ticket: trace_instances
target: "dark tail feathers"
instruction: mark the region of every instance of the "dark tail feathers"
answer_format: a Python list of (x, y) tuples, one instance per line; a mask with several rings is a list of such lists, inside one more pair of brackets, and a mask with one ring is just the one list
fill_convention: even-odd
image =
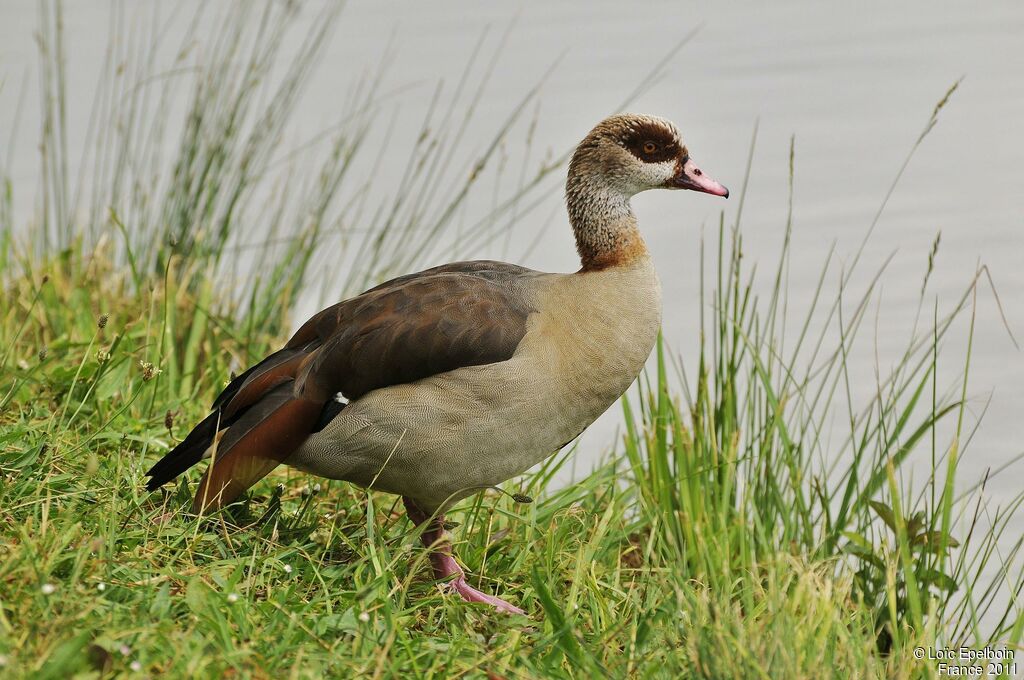
[(149, 469), (145, 474), (150, 477), (146, 485), (147, 490), (153, 491), (176, 477), (200, 461), (204, 453), (214, 440), (219, 429), (227, 424), (221, 424), (221, 411), (217, 409), (202, 421), (174, 448)]

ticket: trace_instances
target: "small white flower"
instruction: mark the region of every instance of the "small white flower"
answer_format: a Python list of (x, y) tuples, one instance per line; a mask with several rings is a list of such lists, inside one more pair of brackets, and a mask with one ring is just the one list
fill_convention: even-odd
[(122, 644), (119, 648), (119, 653), (123, 656), (127, 657), (131, 654), (131, 650), (129, 646)]
[(44, 583), (41, 587), (41, 592), (45, 595), (49, 595), (53, 594), (56, 590), (56, 585), (49, 583)]
[(239, 598), (238, 594), (234, 592), (227, 594), (227, 598), (228, 602), (232, 603), (236, 602)]
[(105, 591), (107, 585), (103, 582), (99, 582), (96, 587), (97, 587), (97, 590), (101, 592)]
[(370, 616), (368, 612), (364, 611), (358, 615), (359, 620), (363, 622), (367, 622), (370, 620)]
[(140, 662), (136, 660), (135, 660), (130, 663), (130, 669), (135, 672), (139, 672), (142, 668), (142, 666)]
[(316, 493), (320, 493), (321, 489), (321, 485), (319, 483), (315, 483), (313, 487), (313, 492)]
[(284, 572), (289, 574), (292, 573), (292, 569), (291, 565), (285, 564), (283, 568)]

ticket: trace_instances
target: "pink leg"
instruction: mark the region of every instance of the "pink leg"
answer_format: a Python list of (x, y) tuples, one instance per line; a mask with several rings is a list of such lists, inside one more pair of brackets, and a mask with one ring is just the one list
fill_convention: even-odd
[(487, 603), (500, 611), (524, 615), (524, 611), (499, 598), (484, 593), (472, 587), (466, 582), (465, 573), (452, 556), (451, 544), (444, 530), (443, 516), (439, 515), (432, 519), (409, 498), (403, 497), (408, 516), (414, 524), (419, 525), (430, 520), (430, 524), (423, 530), (421, 541), (428, 549), (435, 577), (440, 580), (455, 576), (444, 585), (455, 591), (466, 601)]

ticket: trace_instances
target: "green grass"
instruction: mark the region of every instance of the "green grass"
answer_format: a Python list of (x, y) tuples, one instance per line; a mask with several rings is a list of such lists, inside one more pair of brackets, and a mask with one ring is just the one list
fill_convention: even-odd
[[(919, 677), (928, 671), (910, 652), (917, 645), (1018, 644), (1024, 619), (1005, 591), (1020, 588), (1019, 573), (992, 591), (981, 573), (985, 560), (1010, 558), (995, 549), (1009, 513), (987, 531), (947, 519), (972, 505), (951, 497), (960, 457), (938, 461), (931, 495), (902, 487), (897, 471), (912, 452), (927, 449), (926, 435), (935, 419), (957, 415), (960, 400), (921, 406), (934, 378), (935, 341), (908, 355), (895, 380), (852, 418), (846, 466), (829, 473), (815, 453), (832, 454), (815, 434), (844, 375), (841, 351), (803, 378), (795, 365), (781, 364), (766, 331), (765, 307), (742, 284), (738, 246), (722, 235), (723, 292), (712, 294), (718, 310), (704, 331), (701, 360), (688, 400), (676, 399), (666, 358), (624, 403), (628, 430), (616, 452), (579, 484), (557, 487), (551, 479), (571, 451), (504, 489), (536, 499), (528, 505), (491, 492), (452, 512), (459, 555), (479, 585), (502, 594), (529, 611), (525, 620), (442, 596), (430, 579), (424, 553), (393, 497), (322, 481), (283, 471), (260, 483), (245, 504), (202, 521), (186, 514), (190, 493), (185, 481), (162, 495), (142, 491), (142, 471), (199, 417), (228, 374), (223, 361), (196, 376), (188, 399), (157, 397), (181, 391), (147, 362), (163, 333), (166, 289), (131, 294), (126, 273), (105, 268), (97, 252), (39, 262), (32, 276), (8, 280), (0, 336), (5, 351), (0, 424), (0, 585), (0, 654), (15, 676), (54, 676), (93, 671), (127, 672), (136, 661), (145, 672), (208, 676), (234, 672), (249, 676), (375, 673), (382, 677), (441, 676), (822, 677)], [(239, 338), (245, 323), (211, 314), (198, 355), (260, 353), (280, 339), (268, 333)], [(200, 300), (175, 287), (175, 315), (192, 312)], [(980, 613), (993, 606), (1007, 609), (985, 625)], [(169, 344), (188, 343), (194, 334), (182, 331)]]
[[(147, 91), (112, 71), (98, 88), (95, 137), (97, 183), (77, 184), (67, 177), (58, 4), (43, 3), (41, 49), (52, 91), (43, 127), (43, 203), (32, 241), (18, 240), (8, 180), (0, 209), (0, 674), (12, 677), (159, 675), (171, 677), (501, 677), (932, 678), (935, 664), (914, 659), (915, 647), (1018, 647), (1024, 630), (1018, 538), (1008, 538), (1024, 495), (993, 511), (981, 482), (966, 471), (968, 356), (946, 358), (941, 349), (951, 332), (972, 333), (977, 278), (960, 299), (935, 301), (927, 287), (939, 241), (927, 259), (917, 322), (901, 359), (886, 375), (854, 374), (850, 357), (869, 338), (863, 329), (882, 271), (857, 290), (851, 282), (859, 255), (840, 272), (831, 258), (821, 264), (820, 283), (807, 309), (794, 309), (786, 284), (792, 238), (789, 227), (765, 288), (743, 250), (740, 198), (736, 217), (699, 256), (702, 310), (688, 366), (659, 344), (656, 368), (621, 402), (627, 429), (590, 475), (569, 486), (553, 481), (573, 451), (562, 452), (535, 472), (463, 503), (450, 514), (457, 553), (476, 584), (526, 609), (527, 617), (508, 617), (440, 594), (423, 550), (394, 497), (282, 470), (257, 485), (244, 503), (202, 520), (187, 513), (194, 474), (162, 493), (143, 492), (143, 472), (198, 420), (231, 373), (278, 345), (292, 320), (285, 314), (312, 268), (311, 245), (334, 237), (355, 266), (339, 288), (351, 291), (435, 255), (456, 227), (468, 249), (491, 240), (547, 186), (554, 164), (495, 200), (493, 212), (466, 231), (457, 217), (524, 108), (517, 108), (448, 196), (436, 190), (459, 165), (435, 154), (474, 107), (467, 71), (444, 107), (436, 99), (410, 163), (409, 194), (375, 207), (360, 202), (365, 184), (347, 172), (366, 134), (376, 80), (355, 95), (348, 124), (318, 141), (321, 158), (293, 157), (283, 175), (273, 173), (290, 102), (335, 17), (318, 17), (300, 55), (280, 54), (281, 34), (297, 25), (288, 4), (238, 5), (211, 24), (211, 49), (187, 82)], [(256, 233), (264, 266), (237, 277), (226, 255)], [(185, 91), (190, 103), (177, 129), (161, 104)], [(169, 128), (182, 134), (174, 157), (158, 162), (157, 148)], [(940, 360), (963, 369), (955, 384), (939, 383)], [(267, 184), (304, 189), (269, 193), (271, 203), (248, 206)], [(266, 66), (284, 60), (289, 81), (275, 85)], [(860, 402), (852, 396), (867, 379), (874, 391)], [(945, 100), (936, 108), (915, 148), (934, 125)]]

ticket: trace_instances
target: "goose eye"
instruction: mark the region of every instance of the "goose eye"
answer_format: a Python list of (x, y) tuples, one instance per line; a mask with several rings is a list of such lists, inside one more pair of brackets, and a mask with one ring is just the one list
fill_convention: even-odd
[(645, 154), (653, 154), (657, 149), (657, 145), (653, 142), (649, 141), (644, 143), (642, 149)]

